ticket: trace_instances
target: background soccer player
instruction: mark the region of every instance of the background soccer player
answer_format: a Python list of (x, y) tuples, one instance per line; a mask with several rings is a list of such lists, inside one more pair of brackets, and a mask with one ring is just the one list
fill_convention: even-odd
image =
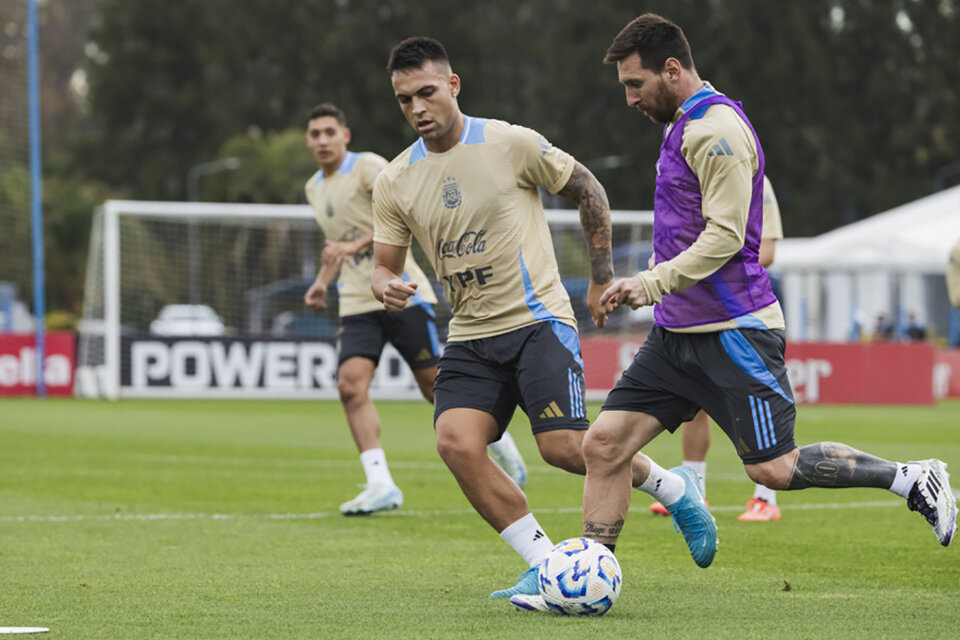
[[(424, 397), (432, 402), (439, 349), (432, 305), (437, 301), (427, 278), (411, 256), (407, 256), (402, 268), (403, 278), (419, 284), (418, 294), (410, 298), (401, 313), (388, 314), (371, 292), (373, 221), (371, 202), (374, 180), (387, 161), (379, 155), (368, 152), (355, 153), (346, 150), (352, 136), (344, 114), (335, 104), (323, 103), (314, 108), (308, 118), (306, 141), (320, 168), (306, 183), (306, 195), (325, 237), (321, 268), (305, 296), (305, 303), (318, 310), (325, 310), (327, 289), (339, 273), (339, 300), (340, 320), (338, 368), (338, 392), (366, 477), (366, 488), (355, 498), (341, 505), (340, 510), (345, 515), (367, 514), (401, 506), (404, 497), (390, 473), (380, 439), (380, 419), (368, 392), (386, 341), (391, 342), (409, 365)], [(513, 441), (508, 438), (491, 447), (491, 452), (518, 483), (525, 482), (526, 468)]]
[[(960, 320), (960, 239), (958, 239), (951, 249), (948, 261), (946, 275), (947, 284), (950, 303), (954, 308), (952, 311), (954, 318)], [(949, 336), (952, 345), (960, 344), (960, 322), (956, 322), (956, 327), (957, 335)]]
[[(387, 66), (402, 113), (421, 138), (384, 168), (374, 189), (375, 227), (373, 289), (388, 311), (402, 310), (420, 286), (400, 278), (412, 235), (429, 251), (429, 256), (454, 311), (436, 385), (435, 425), (438, 451), (473, 507), (529, 565), (516, 586), (490, 594), (497, 597), (538, 593), (537, 569), (553, 545), (530, 511), (525, 494), (483, 455), (486, 445), (503, 435), (518, 404), (527, 413), (540, 453), (547, 463), (575, 473), (584, 473), (581, 443), (587, 424), (584, 396), (583, 366), (573, 310), (561, 280), (537, 187), (562, 195), (578, 204), (590, 261), (588, 305), (596, 323), (603, 325), (598, 297), (613, 277), (609, 209), (604, 189), (586, 168), (534, 131), (499, 121), (465, 116), (459, 109), (460, 78), (452, 71), (445, 49), (438, 41), (412, 37), (395, 46)], [(680, 500), (677, 507), (695, 519), (711, 519), (703, 505)], [(644, 488), (658, 499), (666, 500), (652, 485)]]
[(654, 210), (655, 268), (616, 282), (600, 297), (605, 310), (655, 304), (656, 325), (609, 396), (582, 443), (587, 467), (583, 511), (585, 535), (614, 547), (629, 506), (633, 455), (665, 429), (672, 431), (702, 408), (714, 418), (732, 441), (751, 479), (770, 488), (796, 490), (811, 487), (875, 487), (889, 490), (905, 498), (910, 509), (920, 511), (945, 547), (956, 531), (956, 505), (943, 462), (935, 460), (902, 464), (877, 458), (843, 444), (826, 442), (800, 447), (794, 443), (795, 405), (784, 362), (784, 318), (758, 257), (765, 157), (756, 134), (739, 105), (699, 78), (685, 37), (679, 27), (658, 15), (645, 14), (630, 22), (615, 38), (604, 60), (617, 65), (618, 77), (625, 90), (627, 103), (665, 127), (658, 163)]

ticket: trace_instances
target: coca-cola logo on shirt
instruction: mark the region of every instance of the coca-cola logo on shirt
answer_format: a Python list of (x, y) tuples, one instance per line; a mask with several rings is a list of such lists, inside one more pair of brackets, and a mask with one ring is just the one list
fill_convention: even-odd
[(436, 252), (438, 259), (461, 257), (485, 252), (486, 246), (486, 242), (485, 238), (486, 230), (483, 229), (479, 231), (468, 231), (463, 234), (456, 240), (444, 240), (442, 237), (437, 243)]

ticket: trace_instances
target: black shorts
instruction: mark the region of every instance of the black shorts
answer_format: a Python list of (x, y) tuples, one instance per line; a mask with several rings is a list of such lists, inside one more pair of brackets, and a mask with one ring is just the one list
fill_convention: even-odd
[(426, 304), (409, 307), (399, 312), (377, 311), (341, 317), (338, 335), (338, 366), (348, 359), (354, 357), (365, 357), (377, 364), (387, 341), (393, 344), (412, 370), (422, 369), (436, 365), (439, 354), (439, 344), (432, 306)]
[(795, 404), (784, 361), (785, 337), (781, 330), (739, 329), (702, 334), (671, 332), (657, 326), (652, 331), (605, 401), (602, 410), (621, 410), (651, 414), (671, 433), (691, 418), (702, 408), (718, 423), (733, 443), (740, 457), (746, 465), (774, 459), (794, 448)]
[(528, 415), (533, 433), (562, 429), (585, 430), (589, 425), (586, 416), (583, 368), (578, 335), (574, 329), (556, 320), (540, 322), (505, 334), (480, 339), (448, 343), (440, 359), (438, 375), (435, 384), (435, 421), (446, 410), (456, 408), (471, 408), (489, 413), (496, 419), (501, 434), (506, 430), (518, 405)]

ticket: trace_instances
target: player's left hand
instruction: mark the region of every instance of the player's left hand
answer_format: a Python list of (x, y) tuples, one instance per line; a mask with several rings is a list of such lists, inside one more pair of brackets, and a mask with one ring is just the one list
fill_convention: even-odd
[(649, 303), (646, 288), (641, 278), (635, 276), (615, 281), (600, 297), (600, 303), (607, 313), (611, 312), (620, 306), (626, 305), (636, 309)]
[(605, 324), (608, 310), (604, 308), (600, 301), (602, 293), (611, 285), (611, 282), (600, 284), (596, 284), (591, 279), (588, 287), (587, 302), (593, 321), (598, 328), (603, 328)]

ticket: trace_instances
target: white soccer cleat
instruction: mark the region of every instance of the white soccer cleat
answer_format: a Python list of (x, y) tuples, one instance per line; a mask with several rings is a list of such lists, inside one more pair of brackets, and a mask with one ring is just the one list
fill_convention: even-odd
[(531, 595), (521, 594), (517, 594), (510, 597), (509, 602), (516, 608), (521, 611), (541, 611), (546, 612), (550, 610), (542, 595), (537, 594)]
[(931, 459), (917, 462), (922, 466), (921, 474), (910, 491), (907, 504), (910, 509), (921, 513), (933, 528), (941, 545), (946, 547), (950, 544), (957, 530), (957, 510), (956, 501), (949, 483), (949, 474), (946, 470), (947, 465), (940, 460)]
[(355, 498), (340, 505), (340, 511), (344, 516), (357, 515), (368, 515), (377, 511), (389, 510), (400, 507), (403, 502), (403, 494), (395, 485), (379, 484), (370, 484)]
[(493, 460), (510, 476), (519, 487), (523, 490), (527, 477), (527, 469), (523, 459), (510, 433), (504, 432), (499, 442), (494, 444), (488, 445), (488, 453)]

